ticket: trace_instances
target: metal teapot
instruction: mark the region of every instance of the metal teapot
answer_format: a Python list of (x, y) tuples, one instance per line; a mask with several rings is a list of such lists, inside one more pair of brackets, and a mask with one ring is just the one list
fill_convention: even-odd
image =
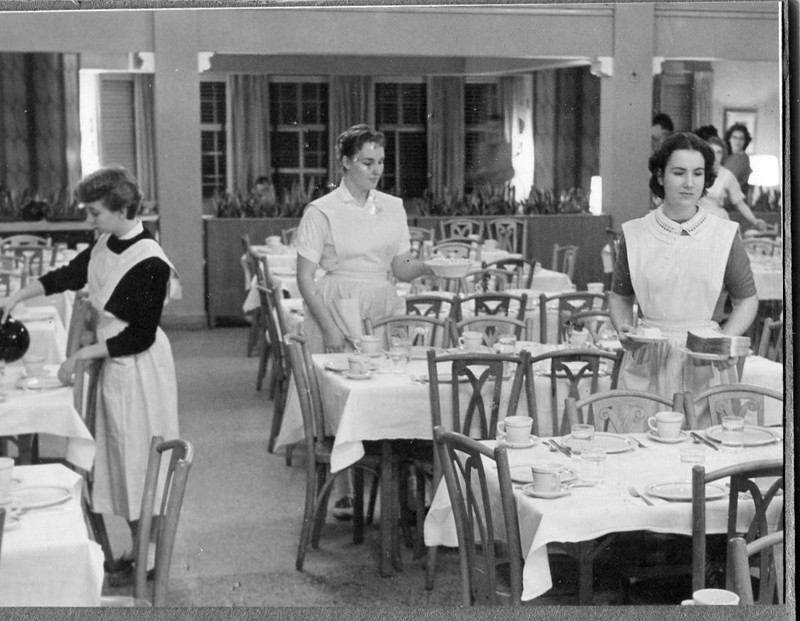
[(25, 325), (21, 322), (9, 317), (4, 323), (0, 324), (0, 361), (8, 363), (21, 359), (27, 351), (30, 345), (30, 335)]

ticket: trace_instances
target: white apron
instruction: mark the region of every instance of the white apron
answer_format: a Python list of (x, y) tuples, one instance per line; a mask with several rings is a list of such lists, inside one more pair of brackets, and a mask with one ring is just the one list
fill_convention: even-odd
[[(159, 327), (153, 346), (137, 355), (105, 358), (100, 372), (96, 424), (96, 440), (97, 446), (92, 494), (92, 508), (97, 513), (109, 513), (121, 516), (129, 521), (138, 520), (143, 492), (151, 437), (159, 434), (167, 440), (179, 438), (176, 376), (170, 345), (165, 333)], [(104, 342), (122, 331), (128, 324), (103, 309), (121, 279), (137, 264), (150, 257), (158, 257), (170, 265), (172, 272), (166, 301), (179, 295), (177, 274), (161, 248), (154, 240), (141, 240), (118, 255), (107, 249), (108, 235), (102, 235), (93, 249), (88, 269), (89, 298), (99, 317), (97, 332), (98, 342)], [(162, 483), (167, 469), (161, 468)], [(161, 501), (156, 498), (156, 513)]]
[[(683, 226), (668, 219), (660, 207), (643, 218), (623, 223), (623, 228), (632, 283), (642, 315), (639, 323), (644, 327), (657, 327), (669, 338), (666, 342), (649, 346), (638, 364), (631, 352), (626, 352), (620, 375), (619, 388), (648, 391), (671, 399), (676, 392), (699, 392), (711, 386), (738, 381), (735, 367), (721, 372), (712, 364), (697, 365), (685, 353), (686, 334), (689, 329), (720, 328), (712, 319), (722, 288), (728, 256), (739, 225), (715, 217), (702, 210)], [(689, 231), (690, 235), (681, 235), (682, 227)]]
[[(392, 259), (396, 256), (402, 227), (407, 227), (405, 210), (384, 205), (376, 215), (370, 215), (368, 206), (357, 210), (351, 206), (339, 203), (329, 205), (323, 200), (312, 203), (327, 217), (337, 257), (337, 266), (319, 279), (316, 284), (325, 305), (331, 313), (335, 322), (347, 337), (359, 338), (363, 331), (363, 319), (368, 318), (375, 320), (386, 316), (404, 313), (404, 301), (398, 295), (390, 279)], [(323, 333), (307, 308), (303, 329), (312, 352), (322, 352), (324, 348)], [(352, 349), (350, 343), (346, 343), (347, 349)]]

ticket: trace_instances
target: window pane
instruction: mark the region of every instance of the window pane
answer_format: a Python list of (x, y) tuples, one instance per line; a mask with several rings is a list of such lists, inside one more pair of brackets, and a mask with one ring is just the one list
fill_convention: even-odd
[(425, 133), (405, 133), (400, 135), (400, 153), (402, 165), (400, 186), (401, 196), (405, 198), (412, 197), (421, 197), (428, 185), (427, 174), (427, 150)]
[(421, 84), (403, 84), (401, 100), (402, 104), (402, 123), (408, 125), (424, 125), (426, 118), (426, 102), (425, 85)]
[(377, 92), (376, 101), (376, 113), (378, 125), (387, 124), (398, 124), (398, 84), (378, 84), (376, 87)]
[(327, 132), (319, 131), (310, 131), (305, 133), (304, 147), (305, 151), (304, 164), (306, 168), (327, 168)]
[(297, 134), (293, 132), (272, 132), (272, 148), (273, 158), (276, 167), (280, 168), (284, 167), (295, 168), (299, 167), (300, 163), (300, 157), (298, 139)]

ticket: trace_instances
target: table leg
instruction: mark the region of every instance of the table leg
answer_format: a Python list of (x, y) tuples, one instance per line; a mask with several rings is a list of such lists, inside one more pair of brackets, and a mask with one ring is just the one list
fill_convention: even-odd
[(394, 513), (395, 503), (394, 499), (397, 495), (394, 490), (395, 484), (393, 472), (392, 442), (384, 439), (381, 443), (381, 479), (380, 483), (381, 499), (380, 542), (380, 566), (379, 570), (382, 577), (387, 577), (393, 575), (393, 547), (392, 543), (393, 525), (396, 521)]

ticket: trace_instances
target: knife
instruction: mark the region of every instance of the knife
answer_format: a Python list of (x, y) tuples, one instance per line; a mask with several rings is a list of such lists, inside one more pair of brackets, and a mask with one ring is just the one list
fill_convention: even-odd
[(709, 446), (713, 449), (718, 451), (720, 448), (699, 434), (693, 431), (690, 431), (690, 434), (696, 439)]
[(570, 449), (559, 444), (553, 439), (549, 439), (549, 443), (562, 453), (569, 457), (571, 457), (571, 451)]

